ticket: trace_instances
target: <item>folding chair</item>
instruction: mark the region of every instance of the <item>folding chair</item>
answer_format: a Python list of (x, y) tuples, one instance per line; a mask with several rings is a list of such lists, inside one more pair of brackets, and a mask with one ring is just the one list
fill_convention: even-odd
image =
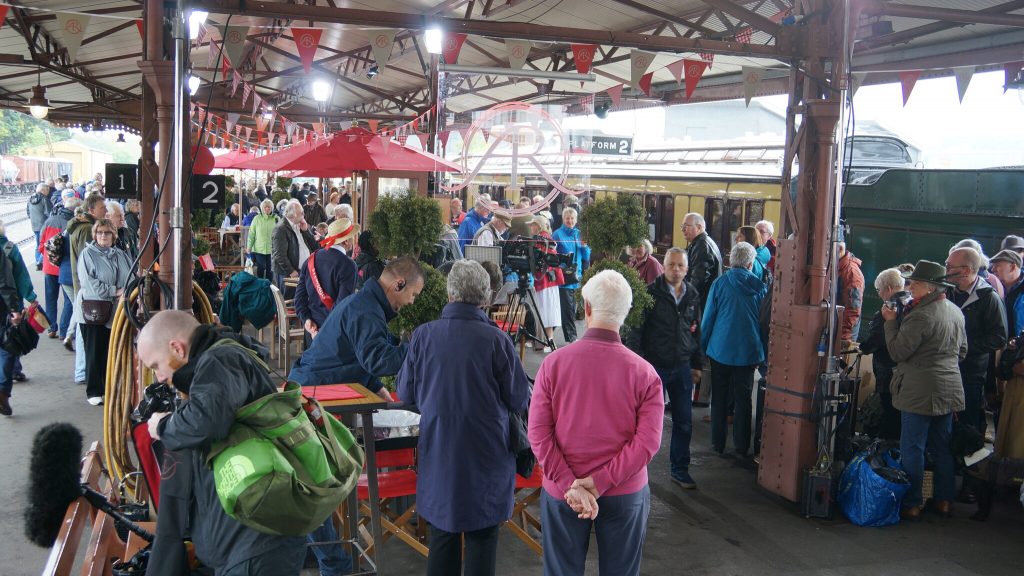
[(289, 310), (281, 292), (276, 285), (270, 284), (276, 307), (276, 331), (277, 347), (279, 347), (283, 363), (281, 367), (285, 370), (290, 369), (291, 364), (290, 360), (292, 343), (296, 341), (302, 342), (304, 338), (304, 331), (302, 327), (292, 328), (292, 320), (298, 320), (293, 309)]
[[(381, 543), (395, 536), (425, 557), (430, 552), (426, 544), (426, 523), (417, 517), (415, 502), (400, 514), (394, 508), (396, 499), (404, 497), (415, 497), (417, 478), (415, 467), (415, 448), (404, 448), (395, 450), (385, 450), (376, 452), (379, 503), (382, 529)], [(359, 531), (367, 542), (366, 554), (373, 554), (373, 550), (376, 545), (366, 527), (369, 522), (370, 508), (368, 504), (369, 496), (367, 476), (362, 474), (357, 485), (357, 495), (360, 502), (361, 516), (359, 526)], [(415, 527), (411, 522), (417, 520)]]
[[(540, 498), (542, 487), (542, 481), (543, 477), (541, 467), (537, 464), (530, 478), (525, 478), (517, 474), (515, 478), (515, 500), (511, 518), (504, 523), (505, 527), (509, 529), (515, 536), (521, 540), (539, 556), (543, 556), (543, 548), (538, 536), (542, 529), (540, 521), (528, 508)], [(530, 532), (530, 527), (539, 534), (535, 538)]]

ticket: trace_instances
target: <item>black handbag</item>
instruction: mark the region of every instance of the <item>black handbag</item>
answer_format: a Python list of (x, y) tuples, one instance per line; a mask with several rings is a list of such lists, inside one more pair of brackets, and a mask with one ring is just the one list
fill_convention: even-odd
[(516, 473), (525, 478), (530, 478), (533, 474), (534, 468), (536, 464), (536, 459), (529, 442), (527, 435), (527, 420), (525, 414), (511, 411), (509, 413), (510, 448), (516, 458)]
[(28, 354), (37, 347), (39, 340), (39, 336), (24, 318), (19, 324), (15, 325), (10, 320), (10, 314), (4, 314), (5, 319), (3, 323), (3, 327), (0, 331), (0, 348), (2, 348), (10, 354), (19, 356)]
[(87, 300), (83, 299), (81, 303), (84, 322), (89, 325), (105, 325), (110, 320), (113, 310), (113, 303), (108, 300)]

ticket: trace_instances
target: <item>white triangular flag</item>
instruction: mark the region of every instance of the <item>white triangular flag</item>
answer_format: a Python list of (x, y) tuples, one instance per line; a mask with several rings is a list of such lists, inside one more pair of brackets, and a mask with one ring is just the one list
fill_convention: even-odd
[(630, 66), (631, 78), (630, 83), (633, 88), (639, 90), (640, 88), (639, 83), (641, 79), (645, 74), (652, 63), (656, 55), (656, 53), (633, 49), (630, 53)]
[(975, 66), (955, 68), (953, 69), (956, 80), (959, 98), (961, 103), (975, 71)]
[(523, 68), (530, 53), (531, 45), (530, 41), (518, 40), (507, 40), (505, 42), (511, 69), (518, 70)]
[(236, 69), (240, 69), (242, 65), (242, 57), (244, 52), (245, 44), (249, 27), (244, 25), (242, 26), (226, 26), (223, 32), (223, 49), (232, 67)]
[(390, 58), (395, 36), (398, 30), (392, 29), (377, 29), (369, 31), (370, 42), (374, 59), (378, 66), (378, 70), (382, 70), (386, 65)]
[(763, 68), (743, 66), (741, 69), (746, 106), (749, 107), (749, 104), (763, 78), (765, 70)]
[(83, 40), (85, 32), (90, 22), (90, 16), (80, 14), (61, 12), (56, 12), (57, 25), (61, 34), (61, 39), (68, 53), (69, 60), (73, 62), (76, 61), (78, 52)]

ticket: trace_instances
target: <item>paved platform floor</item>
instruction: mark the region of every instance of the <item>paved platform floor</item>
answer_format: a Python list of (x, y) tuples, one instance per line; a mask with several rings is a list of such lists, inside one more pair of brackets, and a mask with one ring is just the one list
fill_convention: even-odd
[[(1002, 498), (988, 523), (974, 523), (967, 518), (974, 508), (957, 503), (952, 520), (927, 514), (922, 522), (879, 529), (857, 528), (840, 517), (831, 521), (802, 519), (796, 506), (757, 488), (753, 461), (716, 456), (709, 449), (710, 424), (700, 421), (707, 409), (695, 409), (692, 473), (700, 487), (695, 491), (682, 491), (668, 480), (668, 435), (651, 466), (652, 510), (644, 553), (643, 573), (651, 575), (918, 575), (1017, 575), (1024, 564), (1024, 510), (1012, 499)], [(14, 385), (14, 417), (0, 417), (0, 485), (8, 487), (6, 505), (0, 508), (0, 576), (38, 575), (49, 552), (27, 543), (22, 525), (30, 447), (34, 433), (47, 423), (66, 420), (81, 428), (87, 444), (101, 437), (101, 410), (87, 405), (83, 389), (74, 385), (71, 376), (73, 357), (57, 340), (43, 339), (39, 348), (23, 360), (30, 381)], [(541, 575), (541, 560), (508, 531), (501, 532), (498, 575)], [(423, 574), (425, 569), (424, 558), (394, 539), (384, 545), (387, 575)], [(527, 371), (534, 373), (543, 355), (528, 352)], [(597, 574), (596, 548), (593, 544), (587, 574)], [(42, 298), (42, 276), (32, 271)]]

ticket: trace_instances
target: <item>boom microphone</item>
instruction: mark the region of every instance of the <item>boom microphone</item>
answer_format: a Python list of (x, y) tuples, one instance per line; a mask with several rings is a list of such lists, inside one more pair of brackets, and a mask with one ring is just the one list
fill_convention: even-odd
[(29, 474), (29, 503), (24, 515), (25, 521), (25, 534), (30, 541), (41, 547), (51, 547), (58, 535), (68, 507), (79, 497), (84, 497), (90, 505), (116, 519), (128, 529), (148, 542), (152, 542), (153, 535), (140, 527), (122, 514), (101, 494), (81, 483), (79, 472), (83, 439), (77, 428), (67, 423), (55, 423), (42, 428), (34, 437)]

